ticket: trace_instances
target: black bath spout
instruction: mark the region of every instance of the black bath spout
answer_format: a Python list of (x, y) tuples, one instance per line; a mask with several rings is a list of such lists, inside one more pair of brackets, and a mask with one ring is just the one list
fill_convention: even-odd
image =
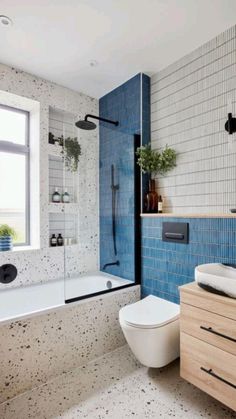
[(102, 269), (104, 270), (109, 266), (115, 266), (113, 265), (119, 266), (120, 264), (119, 260), (118, 260), (115, 262), (104, 264), (104, 265)]

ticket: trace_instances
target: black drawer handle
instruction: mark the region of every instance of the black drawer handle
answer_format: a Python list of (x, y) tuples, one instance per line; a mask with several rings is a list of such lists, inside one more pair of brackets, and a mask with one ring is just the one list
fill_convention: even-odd
[(184, 238), (184, 234), (180, 233), (166, 232), (165, 233), (165, 237), (168, 238), (172, 239), (183, 240)]
[(235, 385), (232, 383), (226, 380), (218, 375), (214, 373), (212, 369), (207, 369), (203, 367), (200, 367), (200, 369), (213, 377), (221, 381), (235, 389), (236, 389), (236, 385)]
[(218, 332), (212, 329), (212, 327), (210, 327), (200, 326), (201, 330), (202, 328), (203, 330), (211, 333), (224, 338), (233, 342), (236, 342), (236, 339), (235, 339), (231, 337)]

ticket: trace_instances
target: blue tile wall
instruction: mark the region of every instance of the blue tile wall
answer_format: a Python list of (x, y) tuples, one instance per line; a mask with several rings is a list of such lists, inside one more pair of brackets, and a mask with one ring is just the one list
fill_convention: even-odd
[[(142, 84), (142, 145), (146, 145), (151, 142), (151, 127), (150, 118), (151, 112), (150, 93), (151, 95), (150, 79), (147, 75), (143, 75)], [(145, 176), (143, 173), (141, 182), (142, 182), (141, 188), (142, 190), (143, 197), (148, 190), (149, 175), (145, 174)], [(142, 205), (143, 207), (143, 198), (142, 200)], [(143, 212), (143, 208), (142, 207), (142, 212)]]
[[(99, 102), (99, 111), (101, 116), (119, 121), (119, 127), (114, 127), (100, 123), (100, 259), (101, 271), (104, 264), (119, 259), (121, 266), (109, 268), (105, 271), (134, 281), (134, 150), (133, 135), (142, 133), (142, 143), (147, 144), (150, 140), (150, 77), (139, 74), (134, 77), (116, 89), (101, 98)], [(142, 296), (153, 294), (165, 299), (179, 303), (179, 295), (178, 286), (194, 281), (194, 269), (198, 264), (217, 262), (236, 263), (236, 218), (197, 218), (143, 217), (142, 222)], [(189, 244), (181, 244), (161, 242), (162, 225), (164, 221), (189, 222)], [(115, 164), (115, 180), (120, 186), (117, 199), (117, 242), (118, 256), (114, 256), (112, 237), (111, 188), (111, 164)], [(142, 188), (146, 191), (148, 178), (142, 176)]]
[[(100, 123), (100, 130), (99, 134), (100, 142), (100, 169), (99, 173), (100, 177), (99, 181), (100, 185), (100, 269), (102, 270), (104, 264), (115, 261), (117, 258), (120, 262), (120, 266), (114, 266), (106, 268), (106, 272), (134, 281), (135, 272), (134, 261), (134, 159), (134, 134), (141, 134), (142, 125), (141, 116), (142, 96), (145, 97), (145, 106), (147, 111), (145, 115), (145, 123), (150, 117), (150, 108), (149, 111), (149, 118), (147, 115), (150, 98), (150, 78), (142, 74), (138, 74), (125, 83), (103, 97), (99, 101), (99, 112), (100, 116), (110, 119), (119, 121), (119, 127), (114, 127), (105, 123)], [(117, 257), (114, 253), (112, 235), (112, 217), (111, 170), (112, 163), (115, 167), (115, 183), (119, 183), (119, 190), (117, 194), (117, 221), (116, 225), (117, 229)], [(150, 131), (147, 135), (150, 137)], [(148, 128), (150, 129), (150, 122)]]
[(149, 143), (151, 139), (151, 133), (150, 114), (151, 110), (150, 97), (150, 79), (151, 78), (144, 74), (142, 76), (142, 144), (144, 145)]
[[(142, 296), (153, 294), (168, 300), (179, 303), (179, 295), (178, 286), (194, 281), (194, 269), (197, 265), (207, 263), (236, 263), (236, 218), (183, 218), (165, 218), (151, 217), (142, 219)], [(189, 244), (181, 244), (162, 242), (161, 238), (162, 230), (162, 223), (166, 221), (189, 222)]]

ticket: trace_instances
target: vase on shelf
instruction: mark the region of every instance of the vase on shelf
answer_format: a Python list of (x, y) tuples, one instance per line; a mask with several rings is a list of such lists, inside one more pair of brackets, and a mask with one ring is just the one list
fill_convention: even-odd
[(157, 213), (158, 211), (158, 195), (156, 191), (155, 179), (150, 179), (149, 182), (149, 190), (145, 198), (145, 212), (150, 213)]

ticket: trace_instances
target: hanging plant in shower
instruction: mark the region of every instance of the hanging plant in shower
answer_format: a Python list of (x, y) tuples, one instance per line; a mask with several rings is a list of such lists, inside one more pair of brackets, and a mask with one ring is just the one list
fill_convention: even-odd
[(78, 141), (77, 137), (71, 138), (72, 137), (67, 137), (64, 141), (63, 147), (61, 153), (65, 159), (65, 163), (68, 169), (72, 172), (77, 172), (78, 168), (79, 159), (81, 155), (81, 147)]
[(175, 150), (171, 148), (166, 145), (165, 150), (161, 151), (151, 149), (151, 145), (149, 144), (138, 148), (136, 153), (138, 157), (137, 164), (140, 166), (142, 173), (155, 174), (159, 174), (164, 175), (171, 170), (176, 166), (176, 162), (177, 154)]

